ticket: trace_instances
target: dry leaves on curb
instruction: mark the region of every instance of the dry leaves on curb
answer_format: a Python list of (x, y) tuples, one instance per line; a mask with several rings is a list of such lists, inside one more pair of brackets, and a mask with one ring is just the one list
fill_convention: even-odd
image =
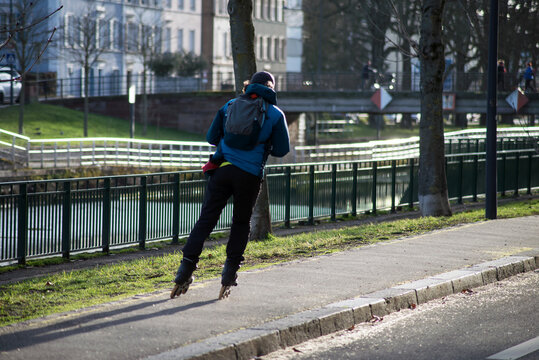
[(463, 294), (467, 295), (471, 295), (475, 292), (473, 290), (469, 289), (464, 289), (460, 292)]

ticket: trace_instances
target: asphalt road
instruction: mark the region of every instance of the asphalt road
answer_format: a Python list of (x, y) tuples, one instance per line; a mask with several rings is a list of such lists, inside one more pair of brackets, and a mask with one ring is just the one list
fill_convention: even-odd
[(441, 300), (435, 300), (419, 306), (412, 310), (404, 310), (385, 316), (382, 320), (358, 325), (351, 329), (317, 339), (261, 357), (265, 360), (308, 359), (312, 360), (331, 359), (412, 359), (416, 360), (447, 359), (517, 359), (524, 360), (539, 359), (539, 269), (476, 289), (471, 292), (449, 296)]

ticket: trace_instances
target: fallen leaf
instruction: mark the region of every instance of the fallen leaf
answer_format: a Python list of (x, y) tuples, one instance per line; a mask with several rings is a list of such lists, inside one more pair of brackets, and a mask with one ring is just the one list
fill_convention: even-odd
[(47, 281), (46, 284), (46, 286), (52, 286), (50, 287), (54, 286), (54, 283), (53, 283), (49, 281)]
[(380, 317), (376, 315), (373, 315), (371, 319), (370, 320), (371, 323), (374, 323), (379, 322), (383, 320), (383, 317)]
[(409, 308), (413, 310), (416, 309), (417, 305), (413, 303), (411, 303)]
[(462, 294), (471, 295), (475, 292), (474, 291), (470, 289), (463, 289), (461, 292)]
[(292, 348), (294, 352), (304, 353), (302, 351), (294, 347), (295, 348)]
[(347, 329), (347, 331), (351, 331), (355, 329), (355, 325), (353, 325)]

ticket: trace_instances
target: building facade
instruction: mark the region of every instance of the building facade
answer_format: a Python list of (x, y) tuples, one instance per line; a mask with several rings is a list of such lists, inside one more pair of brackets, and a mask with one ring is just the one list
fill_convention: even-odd
[[(229, 19), (226, 0), (41, 0), (34, 3), (30, 12), (35, 19), (45, 17), (62, 6), (61, 10), (42, 21), (39, 26), (43, 38), (38, 41), (45, 44), (52, 29), (56, 29), (47, 49), (32, 68), (30, 72), (62, 80), (62, 85), (55, 91), (62, 91), (62, 95), (80, 95), (86, 67), (89, 73), (90, 95), (107, 95), (111, 93), (125, 91), (129, 84), (137, 81), (140, 94), (140, 80), (143, 74), (152, 77), (148, 67), (149, 59), (157, 53), (191, 52), (204, 57), (209, 66), (201, 75), (207, 89), (217, 90), (232, 87), (234, 79)], [(255, 45), (257, 61), (257, 68), (272, 71), (278, 76), (286, 71), (286, 25), (284, 17), (284, 0), (253, 0), (253, 20), (255, 27)], [(10, 4), (14, 18), (24, 11), (16, 9), (29, 5), (32, 0), (0, 0), (0, 27), (9, 25)], [(0, 50), (0, 55), (11, 50), (6, 48)]]
[[(229, 19), (227, 8), (228, 0), (202, 0), (203, 5), (202, 24), (203, 33), (202, 40), (202, 54), (210, 66), (211, 71), (206, 74), (208, 85), (213, 90), (219, 89), (234, 88), (234, 76)], [(255, 30), (255, 37), (254, 42), (257, 69), (271, 71), (277, 77), (277, 86), (279, 86), (279, 79), (283, 77), (286, 70), (286, 45), (287, 27), (284, 17), (284, 0), (253, 0), (253, 23)]]

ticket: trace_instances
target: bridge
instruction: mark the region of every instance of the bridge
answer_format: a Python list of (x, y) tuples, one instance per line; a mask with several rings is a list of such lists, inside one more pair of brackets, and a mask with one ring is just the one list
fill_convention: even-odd
[[(421, 100), (419, 92), (394, 91), (390, 93), (393, 99), (382, 111), (370, 100), (375, 91), (368, 91), (286, 91), (278, 92), (278, 105), (285, 112), (292, 133), (296, 132), (298, 116), (303, 113), (323, 112), (338, 113), (362, 113), (381, 114), (420, 113)], [(148, 122), (164, 127), (168, 127), (195, 133), (205, 133), (209, 127), (217, 110), (227, 101), (236, 95), (230, 91), (186, 92), (148, 94), (148, 104), (150, 117)], [(126, 96), (112, 96), (90, 97), (91, 111), (99, 114), (129, 119), (129, 105)], [(487, 105), (486, 94), (479, 92), (456, 92), (455, 97), (455, 107), (452, 111), (458, 113), (486, 113)], [(518, 115), (539, 115), (539, 94), (530, 94), (528, 103), (519, 110)], [(44, 102), (63, 106), (78, 110), (83, 110), (83, 98), (56, 98)], [(504, 99), (510, 94), (505, 92), (498, 95), (498, 114), (517, 114)], [(137, 99), (136, 116), (137, 122), (142, 120), (142, 100), (140, 94)]]
[[(374, 91), (339, 92), (330, 91), (326, 92), (278, 92), (278, 99), (279, 107), (286, 113), (321, 112), (346, 113), (382, 113), (387, 114), (410, 113), (419, 113), (421, 109), (421, 96), (419, 92), (389, 92), (393, 99), (382, 111), (371, 100)], [(454, 107), (451, 111), (457, 113), (486, 113), (487, 105), (486, 93), (476, 92), (445, 93), (455, 97)], [(529, 94), (528, 103), (519, 110), (518, 115), (539, 115), (539, 94)], [(505, 99), (510, 93), (504, 92), (497, 95), (497, 114), (517, 114)]]
[[(420, 113), (421, 97), (419, 90), (419, 73), (378, 74), (366, 87), (362, 86), (363, 80), (360, 73), (348, 72), (336, 73), (274, 73), (277, 80), (278, 102), (289, 118), (289, 122), (293, 122), (299, 113), (314, 112), (363, 113), (379, 114)], [(160, 125), (195, 132), (202, 133), (206, 131), (216, 110), (226, 101), (235, 95), (232, 91), (209, 91), (209, 83), (198, 77), (189, 78), (148, 76), (146, 80), (146, 93), (149, 97), (151, 119), (160, 119)], [(129, 109), (127, 101), (128, 85), (136, 84), (138, 96), (137, 104), (141, 104), (141, 96), (143, 79), (141, 75), (132, 75), (128, 77), (93, 77), (89, 79), (91, 110), (98, 113), (129, 119)], [(445, 94), (454, 98), (454, 113), (486, 113), (487, 103), (485, 88), (487, 74), (479, 72), (461, 72), (451, 71), (446, 76), (443, 86)], [(66, 79), (52, 79), (31, 83), (35, 96), (42, 100), (77, 109), (82, 109), (82, 99), (83, 79), (74, 77)], [(498, 114), (516, 114), (505, 99), (513, 90), (522, 85), (520, 73), (507, 73), (505, 77), (505, 90), (498, 93)], [(378, 87), (386, 89), (394, 99), (381, 111), (370, 99)], [(519, 110), (518, 115), (539, 115), (539, 93), (527, 94), (529, 102)], [(231, 84), (225, 84), (222, 89), (231, 89)], [(139, 120), (141, 114), (136, 114)]]

